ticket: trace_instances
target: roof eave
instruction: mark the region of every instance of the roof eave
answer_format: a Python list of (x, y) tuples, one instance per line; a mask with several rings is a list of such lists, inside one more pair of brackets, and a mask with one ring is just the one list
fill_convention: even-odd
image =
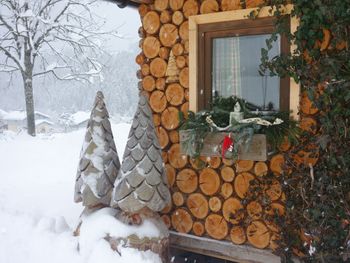
[(106, 1), (111, 2), (117, 4), (119, 8), (125, 8), (127, 6), (136, 8), (141, 4), (152, 4), (153, 2), (153, 0), (103, 0)]

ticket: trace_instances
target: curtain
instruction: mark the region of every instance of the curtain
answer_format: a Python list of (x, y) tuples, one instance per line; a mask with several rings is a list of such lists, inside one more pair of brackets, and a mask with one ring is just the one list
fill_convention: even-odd
[(241, 97), (242, 93), (241, 81), (240, 58), (240, 52), (239, 37), (230, 37), (228, 38), (217, 38), (213, 40), (213, 58), (213, 74), (212, 78), (213, 96), (219, 96), (228, 97), (234, 95)]

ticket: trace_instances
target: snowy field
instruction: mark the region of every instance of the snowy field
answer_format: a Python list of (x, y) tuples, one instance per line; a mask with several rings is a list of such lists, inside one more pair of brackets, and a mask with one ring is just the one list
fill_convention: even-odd
[[(131, 249), (124, 249), (122, 257), (110, 250), (106, 242), (96, 242), (83, 251), (77, 252), (78, 238), (71, 236), (83, 207), (73, 202), (73, 198), (76, 168), (78, 164), (79, 155), (85, 133), (85, 129), (65, 134), (56, 134), (49, 136), (39, 135), (33, 138), (23, 133), (18, 135), (12, 133), (0, 134), (0, 263), (60, 263), (65, 262), (70, 263), (145, 262), (153, 263), (158, 261), (158, 257), (149, 253), (136, 253)], [(114, 136), (120, 159), (121, 160), (130, 126), (130, 124), (121, 123), (112, 125)], [(108, 214), (100, 217), (102, 226), (108, 219)], [(87, 234), (97, 234), (93, 232)]]

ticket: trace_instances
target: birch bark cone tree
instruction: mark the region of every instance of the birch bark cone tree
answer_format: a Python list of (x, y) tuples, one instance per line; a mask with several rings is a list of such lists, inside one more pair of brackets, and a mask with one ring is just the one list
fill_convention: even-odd
[(143, 237), (143, 238), (128, 236), (125, 244), (130, 247), (137, 249), (141, 251), (150, 250), (158, 254), (161, 258), (163, 263), (169, 262), (168, 254), (169, 238), (169, 233), (167, 228), (163, 221), (157, 213), (166, 207), (171, 201), (171, 196), (168, 188), (166, 170), (163, 163), (161, 147), (156, 132), (154, 125), (152, 112), (145, 95), (141, 92), (137, 110), (130, 129), (126, 147), (124, 152), (123, 161), (116, 180), (111, 201), (111, 206), (118, 209), (122, 212), (116, 217), (123, 222), (136, 225), (144, 225), (145, 220), (151, 220), (159, 230), (160, 236), (156, 238)]
[(22, 76), (24, 90), (27, 116), (27, 128), (30, 135), (35, 136), (34, 102), (33, 91), (33, 77), (42, 76), (49, 73), (62, 80), (76, 80), (89, 81), (92, 76), (98, 76), (101, 70), (101, 66), (97, 59), (100, 51), (101, 36), (105, 34), (113, 35), (113, 32), (104, 32), (100, 31), (102, 23), (96, 21), (90, 9), (95, 0), (86, 0), (82, 1), (74, 0), (0, 0), (0, 71), (10, 74), (18, 73)]
[(118, 175), (113, 192), (111, 206), (118, 208), (130, 214), (136, 214), (145, 208), (155, 212), (161, 211), (165, 206), (169, 204), (171, 198), (167, 183), (166, 171), (164, 167), (161, 153), (161, 149), (153, 122), (152, 112), (148, 104), (147, 98), (141, 93), (136, 113), (131, 126), (121, 168)]
[(111, 198), (112, 189), (120, 167), (120, 163), (114, 141), (110, 123), (109, 120), (109, 115), (104, 102), (104, 97), (101, 91), (98, 91), (95, 100), (88, 125), (81, 153), (76, 179), (74, 200), (77, 202), (83, 202), (83, 205), (88, 208), (92, 208), (98, 206), (109, 206)]

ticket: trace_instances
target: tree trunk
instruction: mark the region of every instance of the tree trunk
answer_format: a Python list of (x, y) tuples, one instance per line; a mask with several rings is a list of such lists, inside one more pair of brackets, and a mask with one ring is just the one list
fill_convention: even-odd
[(168, 133), (167, 132), (163, 127), (160, 126), (156, 128), (156, 131), (158, 136), (160, 147), (163, 149), (168, 145), (169, 141)]
[(269, 245), (270, 239), (270, 233), (267, 228), (265, 224), (260, 221), (254, 221), (248, 226), (246, 231), (248, 240), (253, 246), (261, 249), (265, 248)]
[(165, 93), (166, 95), (167, 100), (171, 105), (178, 106), (182, 104), (184, 100), (184, 91), (181, 85), (177, 83), (173, 83), (168, 86)]
[(246, 234), (244, 228), (241, 226), (240, 226), (236, 225), (238, 226), (233, 226), (230, 232), (230, 235), (232, 242), (238, 245), (240, 245), (246, 242)]
[(151, 36), (147, 36), (149, 37), (146, 37), (143, 43), (143, 47), (142, 49), (144, 53), (147, 58), (154, 58), (158, 55), (160, 48), (160, 44), (159, 40), (155, 37)]
[(240, 0), (222, 0), (221, 3), (221, 7), (223, 11), (227, 11), (240, 9), (241, 8), (241, 4)]
[[(194, 192), (197, 189), (198, 185), (198, 177), (195, 171), (187, 168), (182, 170), (177, 174), (176, 180), (176, 184), (180, 191), (187, 194)], [(174, 144), (177, 145), (179, 144)]]
[(173, 11), (180, 10), (182, 8), (184, 1), (182, 0), (170, 0), (169, 3), (170, 7)]
[(261, 218), (262, 214), (262, 206), (256, 201), (251, 201), (246, 207), (247, 212), (251, 219), (256, 220)]
[(220, 240), (225, 238), (227, 236), (228, 232), (228, 227), (227, 223), (221, 215), (216, 214), (212, 214), (208, 216), (205, 221), (205, 228), (208, 235), (215, 239), (216, 239)]
[(234, 170), (230, 167), (228, 166), (226, 166), (221, 169), (221, 175), (222, 179), (226, 182), (232, 182), (234, 180), (235, 174)]
[(34, 136), (36, 135), (35, 129), (35, 125), (34, 104), (33, 91), (32, 80), (32, 76), (31, 72), (32, 71), (23, 73), (23, 81), (25, 96), (26, 107), (27, 121), (27, 131), (29, 135)]
[(193, 229), (192, 227), (193, 233), (197, 236), (202, 236), (204, 234), (205, 230), (204, 225), (200, 222), (194, 222), (193, 225)]
[[(161, 117), (161, 122), (162, 126), (168, 130), (173, 130), (178, 128), (180, 124), (179, 115), (179, 111), (177, 108), (173, 107), (168, 107), (162, 112)], [(177, 167), (175, 168), (179, 168), (181, 167)]]
[(214, 212), (218, 212), (221, 209), (222, 205), (221, 199), (220, 199), (216, 196), (214, 196), (210, 198), (208, 203), (209, 205), (210, 210)]
[(204, 195), (200, 193), (193, 193), (188, 196), (186, 203), (187, 208), (190, 210), (193, 216), (199, 219), (203, 219), (208, 215), (209, 211), (209, 207), (208, 202)]
[(175, 210), (174, 211), (171, 216), (171, 221), (173, 228), (177, 231), (181, 233), (188, 233), (192, 229), (193, 221), (190, 214), (185, 210), (181, 208)]
[(160, 19), (158, 13), (154, 11), (150, 11), (143, 17), (142, 21), (143, 27), (147, 33), (151, 35), (156, 33), (159, 29), (160, 25)]
[(234, 182), (234, 189), (237, 195), (243, 200), (248, 192), (250, 184), (250, 181), (254, 180), (255, 177), (251, 174), (248, 172), (244, 172), (242, 173), (237, 175)]
[(168, 0), (155, 0), (154, 3), (154, 8), (158, 11), (160, 12), (166, 9), (167, 8), (169, 3), (168, 4)]
[(217, 1), (215, 0), (204, 0), (201, 5), (200, 8), (200, 12), (201, 14), (205, 14), (209, 13), (218, 12), (219, 8), (219, 5)]
[(182, 193), (180, 192), (177, 192), (173, 193), (172, 197), (173, 203), (176, 206), (182, 206), (184, 203), (184, 197)]
[(223, 215), (226, 221), (231, 223), (232, 224), (239, 224), (244, 218), (245, 217), (244, 208), (241, 202), (238, 198), (232, 197), (231, 197), (228, 199), (223, 203), (222, 210)]
[(161, 13), (160, 18), (160, 22), (163, 24), (165, 24), (171, 21), (171, 16), (169, 11), (167, 10), (163, 10)]
[(198, 14), (199, 8), (198, 4), (196, 0), (189, 0), (187, 1), (186, 1), (183, 7), (183, 12), (185, 17), (188, 18), (190, 16)]
[(231, 183), (227, 183), (227, 182), (222, 184), (220, 193), (223, 198), (226, 199), (230, 197), (232, 195), (233, 191), (233, 187)]
[(150, 105), (153, 111), (159, 113), (164, 111), (166, 107), (167, 103), (165, 93), (159, 90), (157, 90), (153, 92), (152, 93), (150, 97)]
[(161, 43), (166, 47), (171, 47), (175, 44), (178, 37), (178, 30), (176, 26), (172, 24), (164, 24), (160, 29), (159, 36)]
[(241, 172), (246, 172), (251, 170), (254, 166), (254, 161), (250, 160), (238, 160), (236, 164), (236, 172), (240, 173)]
[(260, 177), (265, 176), (268, 172), (268, 168), (266, 163), (264, 162), (257, 162), (254, 167), (254, 171), (255, 175), (256, 175)]
[(199, 178), (199, 185), (201, 190), (204, 194), (209, 196), (213, 195), (217, 192), (218, 192), (220, 185), (220, 179), (217, 173), (214, 169), (208, 168), (204, 168), (201, 172)]

